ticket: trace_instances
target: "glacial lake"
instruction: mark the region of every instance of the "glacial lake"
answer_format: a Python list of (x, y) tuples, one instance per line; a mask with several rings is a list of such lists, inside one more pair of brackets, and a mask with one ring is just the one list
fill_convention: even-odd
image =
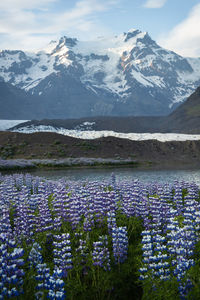
[(104, 168), (106, 169), (99, 168), (95, 169), (91, 168), (73, 168), (75, 169), (55, 170), (39, 170), (31, 171), (30, 173), (35, 176), (43, 177), (47, 179), (56, 180), (63, 178), (67, 180), (71, 180), (76, 181), (83, 180), (83, 181), (87, 180), (92, 181), (96, 180), (100, 181), (105, 180), (109, 180), (113, 172), (116, 176), (117, 181), (124, 180), (132, 180), (139, 179), (140, 181), (147, 182), (171, 183), (175, 180), (181, 181), (196, 182), (200, 187), (200, 169), (177, 170), (150, 170), (145, 169), (145, 170), (129, 168)]

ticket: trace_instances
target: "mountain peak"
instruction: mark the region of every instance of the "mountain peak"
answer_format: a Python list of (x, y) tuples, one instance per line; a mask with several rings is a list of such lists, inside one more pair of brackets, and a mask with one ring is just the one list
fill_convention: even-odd
[(56, 52), (61, 50), (65, 45), (67, 49), (68, 48), (72, 48), (77, 44), (78, 40), (76, 38), (72, 38), (65, 36), (62, 37), (58, 40), (60, 41), (53, 40), (49, 43), (47, 47), (43, 48), (42, 50), (49, 54), (56, 53)]
[(64, 37), (61, 37), (59, 41), (59, 45), (66, 45), (68, 47), (74, 47), (77, 43), (77, 39), (75, 38), (71, 38), (66, 36), (62, 36)]
[[(101, 38), (93, 41), (81, 41), (69, 36), (64, 36), (48, 44), (47, 48), (34, 53), (15, 51), (6, 51), (0, 52), (0, 79), (22, 89), (47, 104), (55, 102), (55, 106), (59, 116), (72, 117), (78, 116), (77, 105), (83, 105), (79, 116), (99, 114), (119, 114), (150, 115), (167, 114), (179, 101), (184, 101), (200, 82), (200, 59), (186, 59), (174, 53), (161, 48), (148, 34), (137, 29), (131, 29), (127, 32), (114, 36)], [(52, 107), (52, 116), (54, 116)]]
[(135, 29), (131, 29), (126, 33), (124, 33), (125, 39), (124, 41), (126, 42), (130, 39), (137, 36), (137, 35), (143, 33), (139, 30)]

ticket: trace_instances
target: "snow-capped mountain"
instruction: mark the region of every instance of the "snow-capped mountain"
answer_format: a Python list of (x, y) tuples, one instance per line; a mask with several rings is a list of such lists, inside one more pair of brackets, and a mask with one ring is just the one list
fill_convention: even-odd
[[(73, 38), (63, 37), (58, 41), (53, 41), (45, 48), (33, 53), (21, 51), (14, 51), (4, 50), (0, 51), (0, 80), (21, 90), (28, 96), (29, 100), (26, 106), (27, 118), (60, 118), (79, 117), (99, 115), (163, 115), (168, 113), (180, 102), (184, 101), (195, 89), (200, 83), (200, 58), (184, 58), (171, 51), (162, 48), (146, 33), (133, 29), (126, 33), (109, 38), (100, 38), (93, 42), (83, 42)], [(7, 118), (11, 117), (6, 110), (5, 99), (0, 97), (0, 102), (5, 109), (2, 117)], [(19, 119), (21, 109), (19, 100), (19, 114)], [(33, 109), (37, 105), (37, 112)]]

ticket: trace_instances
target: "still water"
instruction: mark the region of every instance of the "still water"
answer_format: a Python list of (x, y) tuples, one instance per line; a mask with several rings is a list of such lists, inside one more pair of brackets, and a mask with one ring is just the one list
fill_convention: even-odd
[(83, 169), (78, 169), (56, 170), (40, 170), (32, 171), (31, 174), (37, 176), (44, 177), (48, 179), (54, 179), (52, 180), (60, 179), (64, 177), (67, 180), (76, 180), (74, 181), (81, 180), (90, 180), (88, 181), (97, 180), (108, 180), (113, 172), (115, 174), (118, 181), (127, 179), (130, 180), (138, 179), (141, 181), (148, 182), (171, 183), (175, 180), (193, 182), (197, 183), (200, 187), (200, 169), (196, 170), (190, 169), (192, 170), (143, 170), (128, 168), (117, 168), (97, 169), (85, 168)]

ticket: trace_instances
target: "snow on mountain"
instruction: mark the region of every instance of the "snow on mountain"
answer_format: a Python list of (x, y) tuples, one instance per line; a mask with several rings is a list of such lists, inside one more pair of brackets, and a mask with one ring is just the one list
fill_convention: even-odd
[(8, 130), (8, 129), (20, 124), (29, 121), (27, 120), (0, 120), (0, 131), (3, 131)]
[[(69, 88), (62, 97), (67, 99), (71, 97), (71, 83), (70, 78), (76, 82), (74, 89), (80, 84), (88, 90), (87, 97), (97, 99), (97, 102), (94, 101), (94, 108), (88, 107), (88, 115), (97, 113), (97, 107), (102, 106), (100, 112), (108, 111), (109, 114), (119, 115), (124, 109), (124, 114), (130, 114), (135, 115), (142, 114), (146, 115), (151, 114), (164, 114), (169, 112), (171, 107), (176, 103), (183, 101), (191, 94), (200, 83), (200, 59), (196, 58), (184, 58), (171, 51), (162, 48), (153, 41), (147, 33), (132, 29), (125, 33), (107, 38), (100, 38), (95, 41), (79, 41), (75, 38), (63, 37), (58, 41), (51, 41), (48, 46), (34, 53), (19, 51), (14, 51), (4, 50), (0, 51), (0, 79), (39, 97), (45, 97), (49, 98), (49, 88), (54, 89), (53, 95), (59, 94), (57, 90), (62, 89), (62, 85), (59, 86), (59, 80), (63, 79)], [(116, 108), (117, 103), (125, 104)], [(75, 97), (73, 101), (79, 101), (80, 95), (78, 99)], [(52, 99), (53, 103), (59, 99)], [(106, 101), (101, 105), (99, 101)], [(127, 103), (129, 108), (124, 108)], [(147, 107), (146, 111), (143, 107)]]
[(30, 52), (14, 51), (5, 50), (0, 52), (0, 77), (2, 77), (4, 81), (12, 84), (27, 91), (38, 85), (41, 81), (49, 75), (56, 71), (54, 70), (55, 56), (49, 56), (44, 52), (32, 53)]
[[(149, 140), (153, 140), (151, 139), (157, 140), (162, 142), (171, 141), (177, 141), (196, 140), (200, 140), (200, 135), (181, 134), (173, 133), (122, 133), (111, 131), (103, 130), (105, 131), (83, 130), (81, 128), (78, 130), (71, 130), (63, 128), (56, 128), (52, 126), (48, 126), (40, 125), (36, 126), (33, 125), (29, 126), (22, 127), (18, 129), (12, 130), (15, 132), (19, 132), (29, 134), (29, 133), (40, 132), (55, 132), (59, 134), (65, 135), (81, 139), (96, 139), (98, 138), (111, 136), (113, 137), (127, 139), (136, 141)], [(87, 125), (92, 125), (90, 124), (84, 124)]]

